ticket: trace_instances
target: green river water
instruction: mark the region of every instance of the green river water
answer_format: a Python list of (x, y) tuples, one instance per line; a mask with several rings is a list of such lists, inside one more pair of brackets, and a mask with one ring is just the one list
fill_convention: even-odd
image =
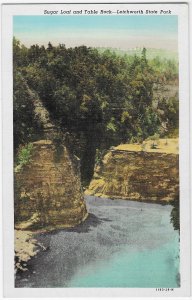
[(29, 271), (22, 274), (17, 274), (16, 279), (16, 287), (113, 287), (142, 288), (174, 288), (179, 287), (180, 283), (179, 272), (179, 232), (173, 228), (170, 216), (173, 207), (169, 205), (142, 203), (132, 201), (103, 199), (94, 197), (86, 197), (86, 201), (89, 214), (88, 219), (80, 225), (74, 228), (59, 230), (52, 232), (39, 234), (35, 237), (47, 248), (47, 251), (42, 252), (29, 262)]

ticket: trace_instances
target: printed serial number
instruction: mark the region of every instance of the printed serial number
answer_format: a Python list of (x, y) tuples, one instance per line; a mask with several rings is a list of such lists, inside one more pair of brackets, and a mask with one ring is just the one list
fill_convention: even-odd
[(156, 291), (174, 291), (174, 288), (156, 288)]

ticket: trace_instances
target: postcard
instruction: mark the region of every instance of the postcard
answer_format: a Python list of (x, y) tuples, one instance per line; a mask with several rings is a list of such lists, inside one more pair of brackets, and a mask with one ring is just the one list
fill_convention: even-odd
[(3, 198), (4, 267), (4, 292), (6, 297), (61, 297), (74, 296), (185, 297), (190, 296), (190, 203), (189, 158), (189, 116), (188, 3), (87, 3), (32, 3), (21, 3), (17, 4), (3, 4), (2, 9), (2, 45), (3, 129)]

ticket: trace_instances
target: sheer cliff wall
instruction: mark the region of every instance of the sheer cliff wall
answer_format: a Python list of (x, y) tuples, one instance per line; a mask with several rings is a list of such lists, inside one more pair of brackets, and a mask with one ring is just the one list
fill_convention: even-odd
[(163, 202), (165, 203), (178, 199), (179, 191), (179, 157), (177, 149), (177, 140), (161, 140), (157, 146), (157, 149), (149, 149), (149, 143), (144, 144), (143, 147), (146, 150), (141, 150), (141, 146), (137, 145), (121, 145), (111, 150), (105, 155), (103, 160), (99, 166), (96, 166), (93, 180), (91, 182), (88, 189), (87, 189), (85, 194), (111, 198), (155, 202), (159, 203)]
[(56, 145), (50, 140), (41, 140), (33, 143), (30, 160), (28, 164), (17, 169), (15, 173), (15, 202), (16, 228), (46, 228), (46, 226), (53, 228), (70, 227), (74, 226), (82, 222), (87, 216), (87, 212), (82, 191), (80, 179), (79, 162), (78, 158), (70, 156), (66, 148), (62, 145)]

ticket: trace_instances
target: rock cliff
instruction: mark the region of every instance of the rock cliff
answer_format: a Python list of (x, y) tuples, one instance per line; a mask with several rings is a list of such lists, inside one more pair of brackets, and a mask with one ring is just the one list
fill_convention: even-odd
[(74, 226), (82, 222), (88, 216), (85, 204), (80, 179), (79, 159), (73, 155), (71, 155), (65, 146), (64, 136), (51, 120), (49, 113), (36, 93), (29, 88), (27, 89), (32, 98), (34, 103), (34, 111), (36, 118), (41, 125), (42, 131), (39, 135), (41, 139), (30, 144), (31, 151), (28, 163), (18, 165), (15, 169), (15, 227), (18, 229), (25, 229), (36, 228), (51, 229)]
[(156, 202), (160, 203), (172, 201), (178, 199), (179, 191), (179, 166), (178, 143), (177, 139), (162, 140), (157, 142), (151, 141), (145, 142), (141, 145), (128, 144), (122, 145), (112, 149), (105, 155), (101, 164), (96, 166), (93, 179), (87, 189), (85, 194), (111, 198)]
[(21, 167), (16, 168), (15, 177), (15, 204), (16, 226), (17, 229), (28, 229), (33, 228), (37, 229), (42, 228), (52, 228), (50, 229), (74, 226), (82, 222), (87, 216), (87, 212), (81, 187), (79, 166), (79, 162), (78, 158), (70, 156), (68, 150), (61, 144), (59, 145), (50, 140), (41, 140), (36, 142), (32, 143), (31, 157), (29, 163)]

